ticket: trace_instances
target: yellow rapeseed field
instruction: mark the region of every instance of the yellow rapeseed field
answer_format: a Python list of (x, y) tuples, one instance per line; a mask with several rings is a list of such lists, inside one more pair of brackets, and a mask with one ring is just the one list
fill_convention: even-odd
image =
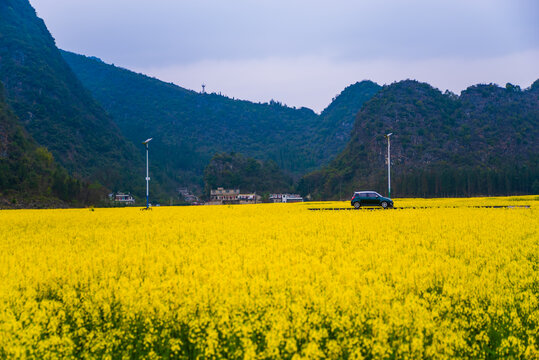
[[(86, 359), (170, 358), (185, 359), (241, 358), (250, 359), (399, 359), (498, 358), (537, 359), (539, 355), (539, 222), (537, 197), (427, 200), (423, 199), (395, 200), (396, 210), (308, 211), (309, 207), (350, 207), (350, 203), (272, 204), (234, 206), (162, 207), (147, 211), (136, 209), (99, 209), (0, 211), (0, 358), (21, 359), (81, 358)], [(532, 205), (528, 208), (473, 208), (469, 205)]]

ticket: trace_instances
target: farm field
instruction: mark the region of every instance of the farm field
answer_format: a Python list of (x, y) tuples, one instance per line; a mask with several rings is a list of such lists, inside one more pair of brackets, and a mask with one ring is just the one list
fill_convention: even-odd
[[(406, 209), (366, 211), (308, 211), (310, 207), (350, 207), (349, 201), (326, 203), (272, 204), (232, 206), (165, 207), (142, 212), (138, 209), (0, 210), (0, 358), (102, 358), (193, 359), (197, 358), (296, 359), (403, 359), (496, 358), (537, 359), (539, 355), (539, 196), (522, 197), (454, 199), (395, 199), (395, 206)], [(531, 205), (527, 208), (473, 208), (480, 205)]]

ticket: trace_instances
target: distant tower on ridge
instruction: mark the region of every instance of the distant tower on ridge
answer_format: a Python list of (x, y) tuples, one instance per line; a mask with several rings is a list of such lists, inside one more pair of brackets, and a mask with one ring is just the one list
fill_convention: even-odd
[(205, 93), (205, 89), (206, 85), (204, 84), (202, 84), (202, 93), (204, 94)]

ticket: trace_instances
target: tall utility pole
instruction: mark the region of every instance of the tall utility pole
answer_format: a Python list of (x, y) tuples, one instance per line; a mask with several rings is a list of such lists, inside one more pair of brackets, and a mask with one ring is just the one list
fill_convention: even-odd
[(149, 174), (149, 150), (148, 143), (154, 138), (150, 138), (145, 141), (141, 144), (145, 145), (146, 151), (146, 181), (147, 185), (146, 190), (146, 209), (149, 209), (149, 183), (150, 179)]
[(390, 136), (394, 134), (392, 133), (390, 133), (384, 136), (388, 139), (388, 151), (387, 155), (388, 173), (388, 196), (390, 199), (391, 195), (391, 184), (390, 165)]

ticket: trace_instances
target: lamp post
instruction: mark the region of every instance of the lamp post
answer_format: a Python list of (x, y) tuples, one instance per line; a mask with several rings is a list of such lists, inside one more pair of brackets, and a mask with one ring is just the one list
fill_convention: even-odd
[(146, 185), (147, 183), (146, 190), (146, 209), (149, 209), (149, 183), (150, 179), (149, 174), (149, 150), (148, 143), (154, 138), (150, 138), (141, 143), (145, 145), (146, 151)]
[(386, 139), (387, 138), (388, 143), (387, 163), (388, 161), (388, 196), (390, 199), (391, 195), (391, 184), (390, 165), (390, 136), (394, 134), (393, 133), (390, 133), (385, 135)]

